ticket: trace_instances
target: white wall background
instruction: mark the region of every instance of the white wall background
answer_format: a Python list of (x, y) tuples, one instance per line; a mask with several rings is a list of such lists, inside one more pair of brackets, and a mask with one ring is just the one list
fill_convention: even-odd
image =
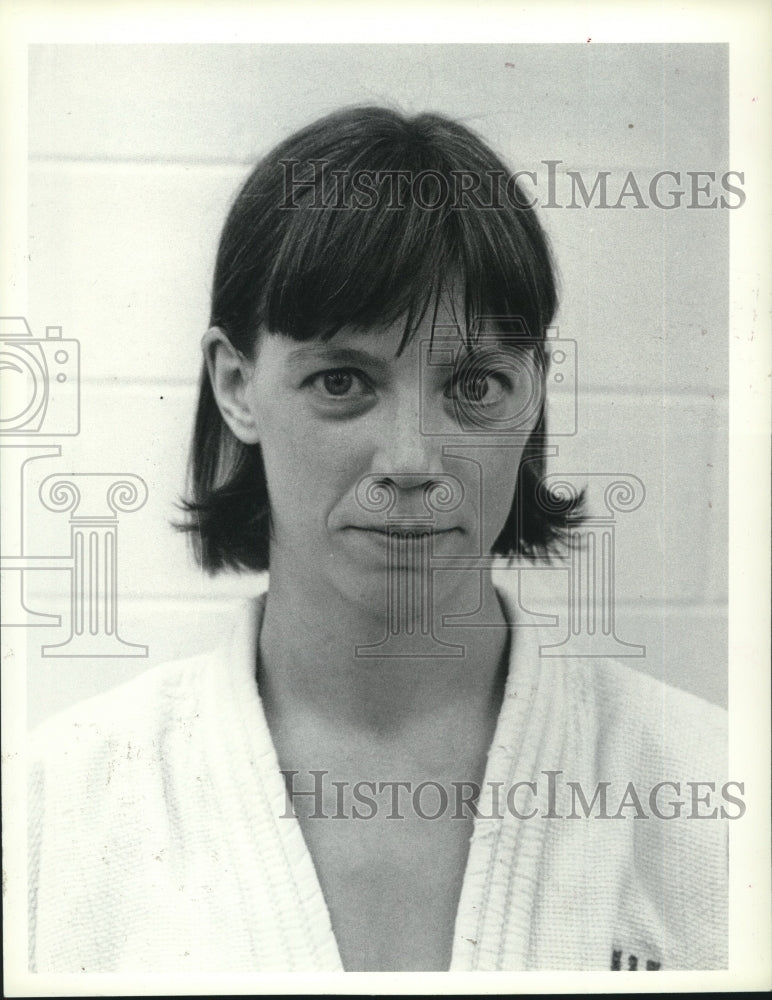
[[(384, 103), (409, 112), (436, 110), (460, 119), (482, 133), (514, 167), (547, 175), (542, 160), (553, 159), (591, 179), (598, 170), (610, 170), (609, 189), (618, 190), (629, 169), (645, 182), (660, 169), (726, 171), (728, 164), (727, 53), (725, 46), (417, 45), (394, 46), (222, 45), (31, 46), (29, 65), (29, 323), (37, 337), (51, 324), (81, 342), (81, 433), (61, 441), (62, 457), (29, 464), (25, 551), (45, 555), (64, 554), (70, 542), (66, 518), (36, 507), (37, 483), (52, 472), (130, 472), (144, 477), (150, 497), (142, 511), (122, 517), (119, 532), (119, 630), (124, 639), (150, 646), (146, 659), (44, 659), (39, 646), (64, 640), (69, 630), (66, 573), (26, 573), (28, 606), (63, 615), (63, 627), (29, 630), (29, 724), (52, 711), (162, 661), (197, 652), (219, 642), (235, 594), (255, 588), (252, 580), (203, 578), (188, 555), (185, 540), (169, 527), (184, 481), (199, 362), (198, 341), (207, 324), (209, 282), (220, 227), (232, 197), (256, 158), (297, 127), (346, 103)], [(728, 212), (715, 209), (627, 209), (545, 209), (540, 215), (552, 237), (562, 276), (561, 335), (579, 343), (579, 434), (560, 440), (554, 471), (633, 473), (646, 484), (646, 501), (638, 511), (618, 519), (617, 631), (621, 639), (647, 645), (647, 657), (629, 663), (719, 703), (726, 703), (727, 545)]]

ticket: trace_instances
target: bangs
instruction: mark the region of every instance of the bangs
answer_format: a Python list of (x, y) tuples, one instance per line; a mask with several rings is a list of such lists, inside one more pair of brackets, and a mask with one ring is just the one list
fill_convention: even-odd
[[(387, 326), (405, 318), (402, 350), (427, 313), (445, 295), (453, 308), (463, 312), (456, 320), (468, 345), (476, 340), (481, 319), (496, 316), (503, 333), (509, 321), (539, 342), (554, 312), (556, 299), (551, 258), (545, 235), (506, 168), (493, 151), (465, 128), (430, 114), (406, 120), (382, 109), (360, 109), (357, 115), (359, 134), (349, 127), (350, 111), (315, 124), (273, 152), (244, 187), (231, 213), (243, 219), (243, 209), (248, 205), (254, 228), (247, 238), (258, 252), (251, 255), (251, 341), (260, 328), (300, 341), (331, 338), (344, 327), (362, 331)], [(213, 325), (222, 325), (244, 343), (249, 334), (226, 316), (212, 314)], [(229, 286), (243, 261), (225, 258), (217, 264)], [(254, 271), (255, 260), (263, 260), (262, 275)], [(475, 192), (462, 187), (470, 178)]]
[(261, 319), (266, 328), (298, 340), (329, 339), (344, 326), (362, 330), (389, 325), (405, 317), (405, 343), (421, 322), (430, 306), (446, 294), (450, 303), (464, 310), (460, 324), (471, 341), (481, 317), (488, 315), (520, 317), (531, 329), (542, 311), (533, 299), (538, 295), (521, 265), (513, 235), (495, 214), (475, 215), (454, 209), (423, 210), (409, 198), (400, 208), (334, 209), (302, 209), (294, 212), (266, 289)]
[(314, 338), (329, 339), (342, 328), (371, 329), (405, 319), (405, 344), (423, 319), (428, 308), (445, 293), (451, 304), (461, 304), (464, 336), (473, 342), (481, 316), (521, 318), (534, 338), (539, 338), (542, 309), (540, 284), (526, 267), (528, 247), (519, 244), (521, 220), (508, 218), (505, 209), (474, 211), (453, 204), (426, 209), (408, 194), (397, 207), (391, 207), (391, 181), (386, 176), (375, 189), (376, 205), (357, 208), (353, 200), (350, 177), (337, 178), (336, 197), (345, 206), (316, 208), (307, 204), (290, 211), (286, 232), (266, 287), (261, 319), (267, 329), (301, 341)]

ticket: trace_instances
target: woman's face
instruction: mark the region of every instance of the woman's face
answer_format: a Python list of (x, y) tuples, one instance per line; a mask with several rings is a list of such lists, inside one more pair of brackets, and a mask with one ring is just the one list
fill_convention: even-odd
[[(446, 558), (487, 556), (509, 513), (524, 445), (538, 418), (542, 392), (530, 353), (486, 336), (470, 356), (455, 326), (443, 325), (439, 315), (432, 335), (432, 318), (426, 320), (398, 357), (405, 323), (363, 333), (344, 329), (329, 340), (300, 343), (278, 334), (262, 335), (246, 390), (246, 401), (253, 415), (264, 460), (273, 523), (270, 556), (272, 578), (334, 588), (351, 599), (372, 606), (374, 588), (383, 587), (389, 547), (394, 561), (410, 567), (408, 535), (427, 534), (435, 568)], [(439, 573), (440, 587), (452, 586), (453, 573)]]

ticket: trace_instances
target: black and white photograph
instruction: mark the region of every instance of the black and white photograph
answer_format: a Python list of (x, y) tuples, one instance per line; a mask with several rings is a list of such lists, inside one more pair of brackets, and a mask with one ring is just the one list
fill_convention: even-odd
[(530, 973), (565, 992), (769, 986), (769, 239), (769, 193), (761, 176), (770, 133), (756, 43), (770, 37), (759, 5), (739, 4), (731, 38), (728, 4), (690, 36), (682, 20), (603, 33), (602, 7), (568, 27), (518, 29), (515, 15), (490, 4), (490, 25), (400, 34), (381, 8), (366, 33), (337, 34), (331, 22), (288, 4), (275, 22), (255, 6), (241, 31), (188, 32), (178, 6), (153, 34), (117, 17), (113, 30), (21, 32), (5, 70), (21, 97), (4, 96), (5, 133), (22, 144), (4, 155), (7, 269), (0, 319), (5, 955), (7, 996), (149, 993), (326, 992), (361, 981), (374, 994), (413, 983), (435, 992), (518, 992)]

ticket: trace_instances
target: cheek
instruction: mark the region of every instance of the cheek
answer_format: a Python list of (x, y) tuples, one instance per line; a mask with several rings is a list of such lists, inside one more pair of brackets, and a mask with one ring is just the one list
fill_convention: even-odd
[(481, 501), (486, 542), (492, 544), (500, 532), (510, 512), (514, 499), (518, 472), (524, 448), (520, 446), (510, 448), (490, 449), (482, 464), (483, 487)]
[(343, 424), (321, 423), (306, 417), (302, 410), (290, 413), (272, 412), (262, 420), (261, 444), (269, 493), (277, 522), (286, 520), (290, 509), (309, 508), (303, 515), (305, 520), (323, 519), (329, 510), (357, 477), (365, 460), (361, 444), (354, 435), (345, 433)]

